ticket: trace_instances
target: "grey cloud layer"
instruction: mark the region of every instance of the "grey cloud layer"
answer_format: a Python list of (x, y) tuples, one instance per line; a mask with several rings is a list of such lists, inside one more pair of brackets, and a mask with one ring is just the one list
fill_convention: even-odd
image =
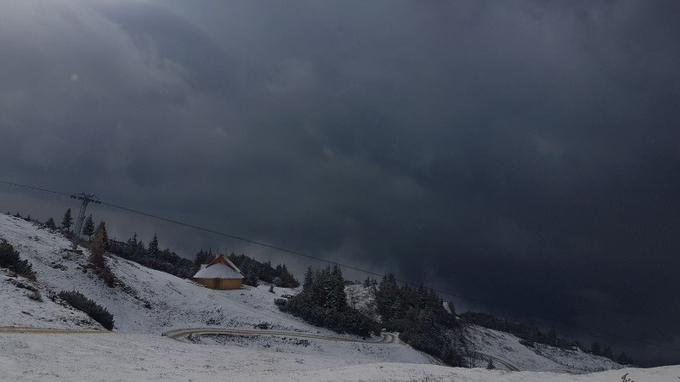
[[(487, 306), (501, 312), (605, 329), (614, 319), (621, 325), (610, 330), (661, 339), (679, 335), (673, 323), (680, 319), (677, 278), (670, 270), (678, 268), (680, 139), (679, 10), (675, 1), (517, 2), (300, 2), (296, 3), (148, 1), (96, 2), (60, 0), (5, 2), (0, 6), (0, 109), (0, 171), (9, 177), (66, 189), (88, 189), (123, 203), (142, 205), (167, 215), (198, 218), (227, 230), (383, 269), (402, 271), (489, 302)], [(642, 355), (655, 363), (673, 359), (656, 348)], [(470, 269), (488, 272), (489, 279)]]

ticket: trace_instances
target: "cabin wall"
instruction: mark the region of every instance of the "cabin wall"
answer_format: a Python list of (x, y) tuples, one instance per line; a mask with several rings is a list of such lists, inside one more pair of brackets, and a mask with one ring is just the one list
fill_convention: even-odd
[(210, 278), (206, 279), (202, 278), (195, 278), (194, 281), (208, 288), (213, 289), (226, 290), (233, 289), (237, 289), (241, 288), (241, 279), (220, 279)]

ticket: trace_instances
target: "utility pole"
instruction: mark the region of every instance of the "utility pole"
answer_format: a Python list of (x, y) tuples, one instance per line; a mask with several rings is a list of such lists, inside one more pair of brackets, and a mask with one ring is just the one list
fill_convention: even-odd
[(81, 234), (83, 224), (85, 217), (87, 207), (89, 203), (101, 204), (101, 201), (93, 194), (80, 193), (76, 194), (71, 194), (70, 198), (78, 200), (81, 200), (81, 205), (78, 217), (77, 217), (75, 229), (75, 236), (73, 242), (73, 250), (77, 249), (77, 247)]

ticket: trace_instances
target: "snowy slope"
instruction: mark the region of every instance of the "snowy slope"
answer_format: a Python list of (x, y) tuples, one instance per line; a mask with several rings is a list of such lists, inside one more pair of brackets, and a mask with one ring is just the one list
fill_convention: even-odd
[(128, 332), (160, 333), (173, 328), (218, 325), (236, 327), (248, 327), (261, 322), (269, 322), (275, 329), (321, 332), (325, 331), (309, 325), (296, 318), (280, 313), (272, 301), (281, 294), (290, 293), (288, 289), (277, 288), (277, 294), (269, 293), (265, 287), (226, 291), (210, 290), (190, 281), (144, 267), (138, 264), (115, 256), (109, 257), (109, 267), (128, 288), (109, 288), (95, 275), (87, 269), (88, 250), (81, 248), (83, 254), (69, 252), (70, 242), (62, 236), (37, 227), (31, 223), (3, 214), (0, 218), (0, 239), (5, 239), (19, 251), (22, 258), (30, 261), (37, 275), (37, 284), (46, 291), (76, 290), (107, 308), (114, 316), (116, 330)]
[(514, 335), (474, 325), (465, 326), (464, 335), (473, 351), (480, 354), (477, 366), (482, 367), (486, 366), (487, 362), (484, 355), (506, 361), (520, 370), (579, 373), (601, 371), (623, 367), (610, 359), (575, 350), (568, 350), (541, 344), (535, 344), (535, 347), (528, 347), (520, 343), (520, 339)]
[[(156, 336), (170, 329), (214, 326), (252, 328), (256, 324), (267, 322), (272, 329), (340, 336), (336, 333), (310, 325), (297, 318), (279, 311), (273, 301), (281, 295), (295, 293), (291, 289), (275, 288), (275, 293), (270, 293), (265, 285), (255, 288), (249, 287), (239, 290), (210, 290), (191, 281), (145, 267), (112, 255), (108, 260), (112, 271), (125, 284), (125, 288), (110, 288), (87, 268), (87, 250), (83, 249), (83, 254), (69, 252), (70, 243), (60, 235), (38, 227), (24, 220), (0, 214), (0, 239), (5, 239), (14, 246), (22, 258), (30, 261), (38, 279), (32, 284), (40, 290), (43, 296), (63, 290), (76, 290), (103, 306), (113, 314), (115, 322), (114, 332), (145, 334)], [(258, 350), (267, 353), (286, 352), (304, 358), (311, 356), (333, 360), (335, 365), (374, 362), (403, 362), (430, 363), (429, 358), (403, 344), (364, 344), (318, 340), (299, 344), (283, 343), (279, 340), (264, 337), (245, 341), (228, 341), (214, 345), (190, 345), (196, 348), (212, 348), (216, 347)], [(0, 326), (24, 326), (44, 328), (101, 328), (82, 313), (55, 303), (44, 297), (42, 303), (31, 300), (25, 295), (29, 292), (3, 280), (7, 276), (0, 272), (0, 307), (11, 313), (0, 315)], [(357, 338), (348, 335), (341, 337)]]
[(64, 335), (0, 334), (0, 379), (10, 381), (26, 380), (37, 381), (212, 381), (441, 381), (472, 382), (496, 381), (501, 382), (604, 382), (621, 381), (625, 373), (634, 382), (658, 382), (677, 381), (680, 371), (679, 366), (648, 369), (623, 369), (594, 374), (573, 375), (538, 372), (507, 372), (496, 370), (451, 368), (432, 365), (381, 362), (360, 364), (344, 362), (339, 358), (322, 354), (299, 355), (286, 352), (258, 351), (234, 347), (193, 345), (154, 335), (123, 333), (99, 335)]
[[(495, 366), (500, 369), (515, 369), (533, 371), (547, 371), (577, 373), (600, 371), (621, 368), (622, 366), (606, 358), (579, 351), (567, 350), (537, 343), (533, 348), (522, 345), (519, 338), (511, 334), (489, 329), (474, 325), (468, 325), (462, 333), (468, 348), (466, 359), (478, 367), (486, 367), (490, 357), (494, 360)], [(365, 287), (361, 284), (352, 284), (345, 288), (348, 298), (348, 304), (354, 306), (365, 314), (377, 317), (375, 310), (375, 289), (371, 287)]]
[(71, 328), (78, 327), (84, 329), (101, 329), (101, 326), (79, 310), (51, 301), (47, 296), (42, 296), (42, 301), (37, 301), (28, 297), (34, 293), (24, 286), (36, 287), (36, 284), (21, 277), (10, 277), (7, 271), (0, 269), (0, 313), (0, 326), (13, 326), (17, 327), (24, 326), (36, 327), (47, 326), (54, 328)]

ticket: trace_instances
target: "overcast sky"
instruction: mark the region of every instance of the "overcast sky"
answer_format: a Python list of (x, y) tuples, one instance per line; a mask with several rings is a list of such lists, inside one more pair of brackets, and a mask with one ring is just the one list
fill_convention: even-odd
[[(71, 191), (91, 191), (110, 201), (382, 271), (392, 271), (415, 282), (424, 281), (468, 297), (460, 306), (549, 322), (584, 334), (586, 329), (605, 334), (616, 349), (626, 349), (645, 363), (680, 362), (680, 45), (680, 1), (576, 1), (228, 1), (132, 1), (24, 0), (0, 2), (0, 178)], [(112, 230), (121, 234), (158, 232), (164, 242), (190, 256), (204, 245), (261, 252), (143, 219), (111, 214)], [(69, 202), (0, 187), (0, 209), (44, 215), (61, 213)]]

